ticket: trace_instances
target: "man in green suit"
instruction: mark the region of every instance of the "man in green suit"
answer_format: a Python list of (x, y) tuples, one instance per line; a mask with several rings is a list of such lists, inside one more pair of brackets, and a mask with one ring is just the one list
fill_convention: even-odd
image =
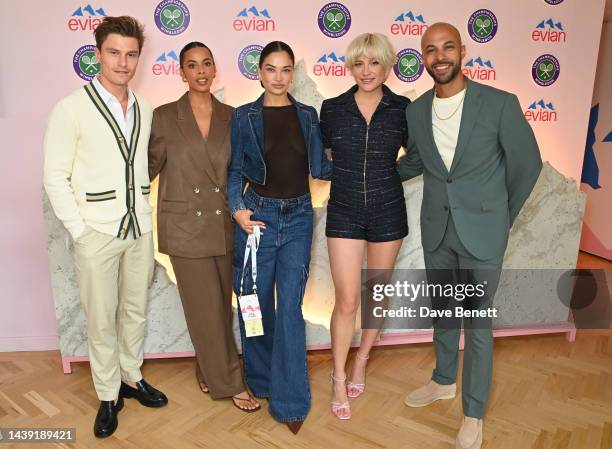
[[(533, 132), (524, 117), (517, 97), (513, 94), (474, 82), (466, 78), (461, 71), (462, 60), (465, 56), (465, 47), (456, 28), (449, 24), (438, 23), (429, 27), (422, 38), (421, 44), (425, 67), (434, 81), (434, 87), (408, 106), (406, 113), (409, 132), (408, 149), (398, 162), (398, 170), (403, 181), (423, 174), (424, 188), (421, 216), (421, 230), (425, 264), (429, 283), (465, 283), (486, 285), (486, 295), (478, 301), (469, 303), (466, 307), (484, 310), (491, 306), (498, 283), (510, 228), (537, 181), (542, 165), (540, 154)], [(493, 341), (491, 321), (463, 318), (465, 349), (462, 384), (463, 422), (456, 441), (456, 448), (480, 448), (482, 441), (483, 418), (491, 386)], [(459, 343), (462, 318), (455, 317), (434, 322), (434, 344), (436, 355), (436, 363), (431, 382), (407, 395), (405, 403), (413, 407), (425, 406), (439, 399), (452, 399), (455, 395)]]

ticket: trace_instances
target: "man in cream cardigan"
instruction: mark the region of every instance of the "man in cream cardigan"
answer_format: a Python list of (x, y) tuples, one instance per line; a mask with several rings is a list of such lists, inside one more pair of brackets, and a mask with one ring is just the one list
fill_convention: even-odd
[(127, 85), (135, 73), (144, 38), (142, 26), (132, 17), (105, 17), (95, 31), (96, 57), (100, 65), (99, 77), (60, 100), (50, 115), (44, 143), (44, 185), (54, 210), (74, 240), (74, 256), (81, 301), (88, 323), (88, 340), (90, 364), (96, 392), (101, 403), (94, 425), (94, 434), (98, 437), (110, 437), (118, 425), (117, 414), (123, 406), (123, 398), (135, 398), (146, 407), (166, 406), (167, 398), (143, 379), (141, 372), (148, 290), (154, 272), (151, 209), (148, 203), (149, 186), (147, 153), (152, 114), (150, 103), (132, 92)]

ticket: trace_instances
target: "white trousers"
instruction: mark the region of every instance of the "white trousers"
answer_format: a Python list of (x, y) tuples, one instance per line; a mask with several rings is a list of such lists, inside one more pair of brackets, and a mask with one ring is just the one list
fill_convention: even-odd
[(147, 233), (136, 239), (130, 238), (122, 240), (87, 227), (85, 232), (75, 241), (75, 262), (81, 302), (88, 322), (88, 343), (90, 363), (94, 385), (99, 401), (117, 400), (121, 380), (138, 381), (142, 379), (140, 368), (142, 364), (147, 305), (148, 301), (148, 288), (152, 280), (154, 265), (152, 232)]

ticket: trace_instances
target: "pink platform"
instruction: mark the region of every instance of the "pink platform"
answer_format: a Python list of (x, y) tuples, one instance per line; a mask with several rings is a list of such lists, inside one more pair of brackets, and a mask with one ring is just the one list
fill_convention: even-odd
[[(574, 342), (576, 335), (576, 329), (572, 322), (564, 322), (560, 323), (539, 326), (498, 328), (493, 331), (494, 337), (502, 337), (532, 335), (555, 333), (565, 333), (567, 341)], [(427, 331), (407, 332), (382, 335), (380, 339), (375, 343), (375, 346), (381, 346), (432, 342), (433, 334), (432, 329)], [(145, 354), (144, 359), (151, 359), (185, 357), (195, 357), (194, 352), (170, 352), (166, 353), (161, 353)], [(72, 372), (71, 365), (74, 362), (79, 362), (88, 361), (88, 356), (68, 356), (62, 358), (63, 372), (68, 375)], [(330, 349), (330, 344), (314, 345), (307, 346), (309, 350), (313, 350)], [(460, 341), (460, 348), (463, 349), (464, 341), (462, 334)]]

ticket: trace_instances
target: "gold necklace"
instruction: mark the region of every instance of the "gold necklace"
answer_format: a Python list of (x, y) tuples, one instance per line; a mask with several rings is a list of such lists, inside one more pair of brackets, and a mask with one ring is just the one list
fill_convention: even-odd
[(438, 118), (436, 119), (443, 121), (448, 120), (454, 116), (457, 112), (463, 103), (467, 90), (468, 89), (464, 89), (464, 92), (460, 102), (459, 103), (455, 109), (449, 116), (444, 118), (440, 117), (435, 107), (435, 99), (436, 95), (434, 93), (434, 101), (432, 101), (432, 104), (435, 116)]

